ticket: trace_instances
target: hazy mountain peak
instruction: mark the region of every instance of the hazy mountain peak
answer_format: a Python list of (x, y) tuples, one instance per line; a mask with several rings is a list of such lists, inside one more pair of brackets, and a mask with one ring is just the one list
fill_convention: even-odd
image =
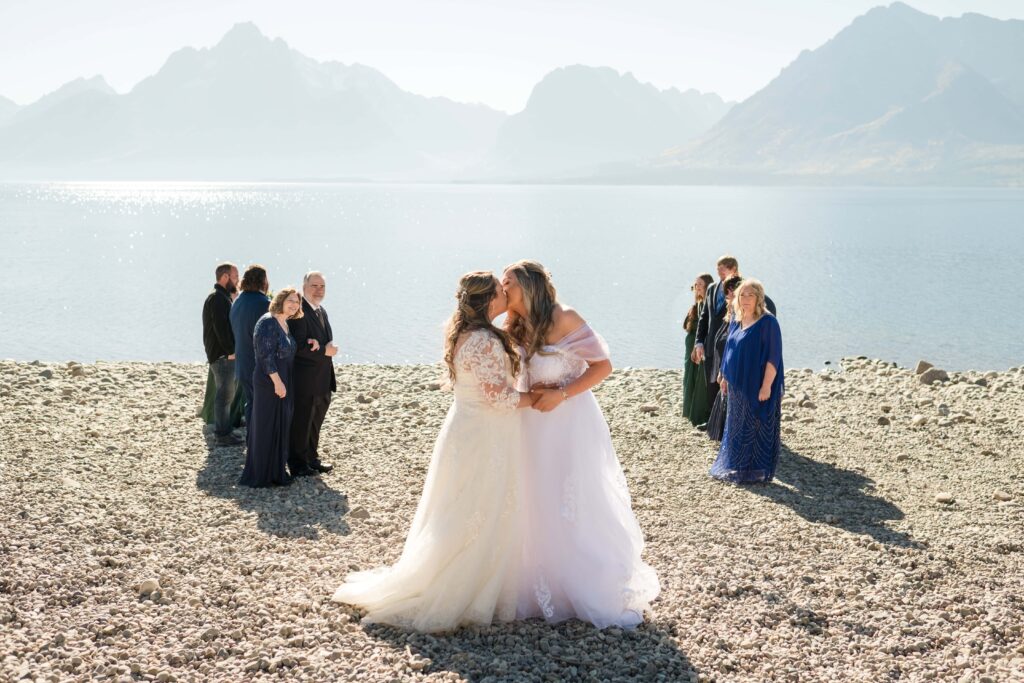
[(269, 40), (255, 24), (249, 21), (235, 23), (232, 27), (222, 38), (220, 42), (239, 40)]
[(80, 77), (65, 84), (52, 93), (50, 95), (65, 94), (75, 94), (86, 91), (97, 91), (106, 94), (117, 94), (114, 90), (106, 81), (102, 75), (97, 75), (90, 78), (86, 78)]
[(18, 104), (11, 100), (3, 96), (0, 96), (0, 125), (1, 125), (11, 118), (21, 108)]
[(652, 84), (640, 82), (631, 72), (622, 73), (610, 67), (575, 64), (553, 69), (535, 86), (524, 110), (509, 118), (500, 131), (498, 140), (488, 159), (486, 172), (495, 176), (536, 178), (557, 175), (590, 173), (595, 165), (635, 161), (655, 154), (686, 141), (705, 131), (729, 109), (717, 95), (706, 96), (692, 89), (682, 92), (675, 88), (661, 90)]
[(22, 113), (27, 115), (30, 111), (34, 114), (38, 113), (55, 105), (85, 93), (98, 93), (102, 95), (113, 95), (117, 94), (101, 74), (88, 78), (80, 77), (62, 85), (56, 90), (43, 96), (34, 103), (22, 109)]

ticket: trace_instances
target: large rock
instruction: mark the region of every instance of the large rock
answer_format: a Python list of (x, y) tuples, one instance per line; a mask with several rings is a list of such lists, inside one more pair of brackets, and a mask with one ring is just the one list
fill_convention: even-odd
[(920, 375), (930, 369), (934, 367), (933, 364), (923, 360), (919, 360), (915, 370), (915, 374)]
[(929, 385), (937, 381), (949, 381), (949, 376), (945, 371), (937, 368), (932, 367), (924, 371), (920, 376), (921, 383)]

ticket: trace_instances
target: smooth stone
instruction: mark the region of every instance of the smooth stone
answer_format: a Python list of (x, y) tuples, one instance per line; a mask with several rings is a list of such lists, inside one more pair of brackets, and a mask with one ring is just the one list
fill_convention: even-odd
[(922, 373), (919, 379), (922, 384), (929, 385), (941, 381), (949, 381), (949, 375), (945, 371), (938, 368), (931, 368)]
[(139, 585), (139, 594), (144, 596), (149, 595), (160, 589), (160, 585), (157, 579), (146, 579)]
[(928, 423), (928, 419), (925, 415), (918, 414), (912, 417), (911, 423), (913, 427), (921, 427)]
[(1013, 496), (1009, 493), (1005, 491), (1001, 490), (996, 490), (994, 493), (994, 499), (1000, 501), (1009, 501), (1013, 499)]
[(935, 501), (947, 505), (955, 503), (955, 498), (952, 493), (947, 492), (943, 492), (935, 495)]

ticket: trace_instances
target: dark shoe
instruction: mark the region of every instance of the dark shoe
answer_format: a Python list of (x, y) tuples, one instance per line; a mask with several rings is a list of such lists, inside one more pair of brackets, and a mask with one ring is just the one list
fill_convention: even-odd
[(334, 469), (333, 465), (316, 462), (311, 465), (312, 469), (320, 473), (325, 474), (330, 473)]
[(707, 428), (707, 423), (701, 423), (703, 424), (696, 425), (696, 429), (700, 431), (706, 432), (708, 427)]
[(317, 474), (317, 471), (308, 467), (304, 467), (302, 468), (298, 468), (290, 473), (293, 478), (309, 476), (313, 476)]
[(225, 447), (236, 446), (244, 444), (247, 440), (233, 433), (229, 433), (228, 435), (216, 437), (215, 442), (216, 446), (221, 447)]

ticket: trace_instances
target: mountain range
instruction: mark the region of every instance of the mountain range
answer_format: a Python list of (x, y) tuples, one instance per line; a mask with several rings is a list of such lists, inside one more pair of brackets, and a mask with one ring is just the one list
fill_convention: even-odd
[(1001, 21), (975, 14), (939, 20), (901, 3), (870, 10), (820, 48), (803, 53), (763, 89), (736, 106), (705, 134), (652, 160), (644, 171), (658, 178), (718, 177), (770, 182), (774, 180), (812, 182), (824, 178), (831, 182), (909, 183), (1024, 184), (1024, 21)]
[(159, 70), (123, 95), (115, 92), (101, 76), (76, 80), (24, 107), (0, 96), (0, 179), (196, 179), (223, 180), (360, 179), (380, 181), (730, 183), (1024, 184), (1024, 21), (1001, 21), (975, 14), (939, 20), (899, 2), (869, 11), (817, 49), (805, 51), (759, 92), (735, 105), (714, 94), (658, 88), (607, 67), (569, 66), (552, 71), (535, 86), (523, 111), (510, 115), (484, 106), (408, 93), (371, 66), (315, 61), (246, 23), (236, 25), (213, 48), (181, 48)]
[[(606, 68), (572, 67), (556, 71), (539, 86), (526, 109), (514, 117), (488, 107), (410, 94), (370, 66), (315, 61), (290, 48), (283, 40), (266, 38), (252, 23), (237, 24), (212, 49), (179, 49), (158, 72), (121, 96), (100, 77), (75, 80), (27, 107), (0, 104), (0, 177), (14, 178), (293, 179), (448, 180), (473, 177), (512, 178), (567, 169), (585, 169), (597, 162), (638, 161), (707, 130), (728, 108), (716, 95), (662, 91)], [(580, 127), (558, 143), (558, 156), (545, 155), (546, 141), (561, 136), (566, 119), (590, 119), (590, 128)]]

